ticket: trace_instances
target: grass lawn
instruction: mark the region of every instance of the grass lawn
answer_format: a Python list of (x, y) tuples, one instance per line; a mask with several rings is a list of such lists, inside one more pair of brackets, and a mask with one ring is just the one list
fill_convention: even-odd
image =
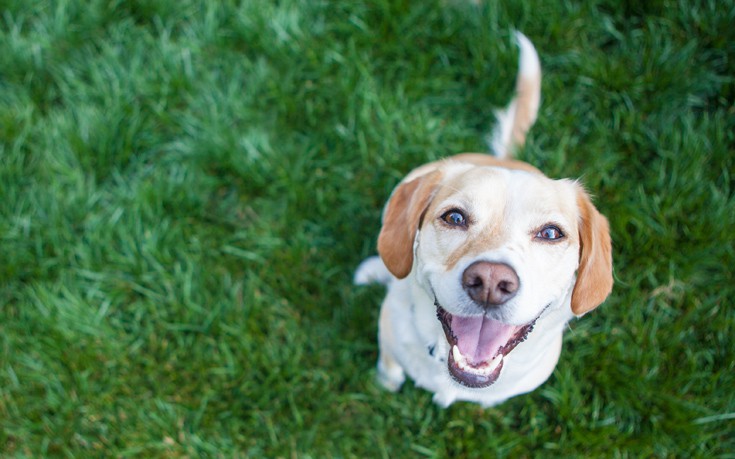
[[(339, 2), (312, 0), (198, 2), (177, 0), (6, 0), (0, 12), (0, 457), (735, 457), (735, 1), (586, 1), (582, 2), (425, 0)], [(493, 110), (510, 100), (517, 65), (512, 29), (524, 31), (538, 47), (545, 74), (542, 110), (521, 157), (556, 177), (580, 177), (612, 224), (616, 286), (604, 306), (570, 325), (560, 363), (549, 381), (535, 392), (487, 410), (462, 402), (444, 410), (431, 403), (431, 395), (408, 382), (399, 394), (386, 393), (374, 383), (377, 316), (383, 289), (351, 287), (353, 269), (374, 252), (382, 205), (403, 174), (424, 161), (464, 151), (486, 151), (483, 138), (493, 125)]]

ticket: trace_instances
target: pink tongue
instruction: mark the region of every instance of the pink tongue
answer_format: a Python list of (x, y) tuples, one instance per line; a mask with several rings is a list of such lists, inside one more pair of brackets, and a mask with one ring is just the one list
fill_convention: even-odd
[(466, 317), (452, 316), (451, 327), (453, 333), (457, 338), (457, 345), (462, 355), (466, 357), (471, 364), (478, 365), (491, 359), (497, 354), (499, 348), (505, 345), (520, 327), (509, 325), (484, 317)]

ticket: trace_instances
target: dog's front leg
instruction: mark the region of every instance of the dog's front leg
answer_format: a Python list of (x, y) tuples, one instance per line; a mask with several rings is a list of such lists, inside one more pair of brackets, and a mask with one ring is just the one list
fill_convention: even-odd
[(392, 327), (389, 308), (383, 305), (380, 312), (378, 340), (379, 344), (379, 356), (377, 366), (377, 377), (378, 381), (383, 387), (392, 392), (398, 391), (405, 380), (405, 373), (403, 368), (394, 356), (393, 349), (396, 344), (395, 338)]

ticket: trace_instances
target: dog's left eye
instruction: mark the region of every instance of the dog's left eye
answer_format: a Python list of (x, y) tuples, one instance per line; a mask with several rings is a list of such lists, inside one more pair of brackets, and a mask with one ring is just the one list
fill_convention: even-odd
[(536, 234), (536, 238), (548, 241), (555, 241), (560, 239), (564, 237), (563, 232), (557, 227), (553, 225), (549, 225), (544, 227)]
[(460, 211), (456, 209), (452, 209), (444, 213), (441, 217), (444, 222), (452, 226), (463, 227), (467, 227), (467, 220), (464, 214)]

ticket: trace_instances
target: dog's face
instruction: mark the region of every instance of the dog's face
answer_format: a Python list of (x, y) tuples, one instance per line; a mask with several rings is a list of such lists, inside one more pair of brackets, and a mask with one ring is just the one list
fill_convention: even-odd
[(568, 307), (570, 293), (572, 311), (579, 315), (591, 310), (604, 300), (612, 285), (610, 243), (606, 221), (596, 210), (583, 190), (575, 182), (550, 179), (539, 173), (495, 167), (485, 167), (448, 161), (419, 177), (399, 185), (388, 204), (379, 241), (379, 252), (389, 270), (399, 278), (412, 274), (417, 282), (435, 300), (438, 319), (448, 346), (448, 370), (456, 381), (468, 387), (485, 387), (496, 381), (502, 370), (504, 358), (533, 331), (535, 322), (548, 309)]

